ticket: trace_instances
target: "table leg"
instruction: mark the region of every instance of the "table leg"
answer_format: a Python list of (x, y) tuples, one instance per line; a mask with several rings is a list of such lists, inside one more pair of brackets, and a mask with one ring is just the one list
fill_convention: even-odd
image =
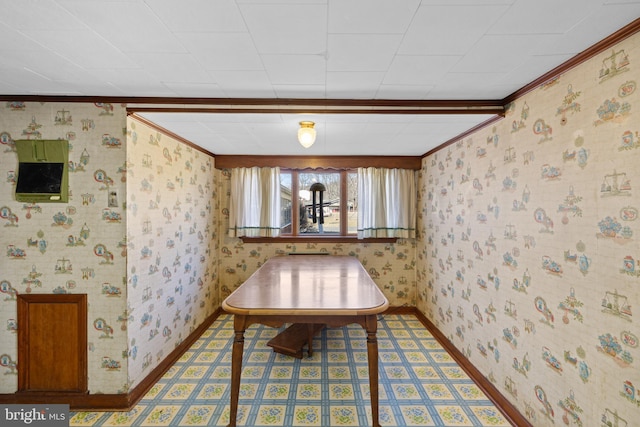
[(377, 315), (368, 315), (365, 320), (367, 335), (368, 366), (369, 374), (371, 407), (372, 425), (375, 427), (380, 427), (379, 420), (379, 404), (378, 381), (378, 346), (376, 333), (377, 333)]
[(245, 316), (241, 315), (234, 315), (234, 324), (235, 336), (232, 349), (232, 365), (231, 384), (230, 421), (227, 427), (235, 427), (238, 409), (240, 385), (244, 342), (245, 322)]
[(312, 357), (313, 353), (313, 347), (312, 349), (314, 334), (315, 336), (315, 326), (317, 325), (308, 322), (307, 327), (307, 335), (308, 355), (310, 357)]

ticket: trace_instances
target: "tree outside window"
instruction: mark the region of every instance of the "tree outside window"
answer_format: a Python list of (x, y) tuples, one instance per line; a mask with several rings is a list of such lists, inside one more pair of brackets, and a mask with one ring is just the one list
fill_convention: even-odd
[[(282, 207), (281, 224), (282, 235), (300, 236), (311, 235), (344, 236), (357, 234), (357, 173), (352, 170), (303, 170), (281, 170)], [(316, 192), (316, 223), (313, 222), (313, 195), (309, 188), (316, 183), (324, 184), (325, 190), (322, 195), (322, 205)], [(322, 217), (324, 223), (320, 222)]]

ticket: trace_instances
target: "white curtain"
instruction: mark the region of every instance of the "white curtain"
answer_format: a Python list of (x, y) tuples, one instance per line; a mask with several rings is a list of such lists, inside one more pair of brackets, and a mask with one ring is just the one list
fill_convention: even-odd
[(386, 237), (409, 238), (415, 238), (416, 216), (416, 192), (415, 171), (406, 169), (364, 168), (358, 168), (358, 238), (382, 238)]
[(234, 237), (275, 237), (280, 235), (281, 196), (280, 189), (280, 171), (279, 167), (271, 168), (254, 168), (235, 168), (231, 170), (231, 180), (229, 218), (229, 236)]

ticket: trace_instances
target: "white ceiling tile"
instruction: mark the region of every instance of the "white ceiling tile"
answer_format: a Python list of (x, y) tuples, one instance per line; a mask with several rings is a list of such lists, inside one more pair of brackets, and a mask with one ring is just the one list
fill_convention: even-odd
[[(580, 52), (600, 41), (603, 34), (609, 35), (614, 32), (613, 30), (621, 28), (629, 24), (640, 16), (640, 1), (636, 1), (632, 3), (625, 3), (621, 0), (615, 4), (610, 4), (604, 5), (596, 9), (593, 13), (586, 17), (564, 34), (555, 38), (555, 40), (534, 53), (536, 54), (543, 53), (566, 53), (574, 51)], [(548, 51), (540, 51), (544, 48), (548, 48)]]
[(390, 85), (411, 85), (426, 86), (433, 85), (443, 78), (444, 75), (462, 59), (458, 56), (431, 56), (397, 55), (389, 69), (383, 83)]
[[(467, 96), (461, 95), (455, 99), (473, 99), (478, 100), (503, 99), (517, 91), (532, 81), (531, 79), (524, 84), (519, 84), (505, 80), (505, 81), (493, 84), (486, 84), (479, 87), (475, 87), (472, 91), (465, 91)], [(438, 94), (434, 92), (433, 99), (442, 99), (442, 96), (438, 96)], [(442, 93), (446, 93), (445, 89), (443, 89)]]
[(2, 14), (0, 14), (0, 20), (4, 25), (2, 26), (17, 29), (28, 29), (51, 30), (61, 29), (60, 23), (64, 23), (64, 29), (69, 30), (87, 29), (87, 25), (80, 20), (76, 18), (54, 1), (42, 1), (31, 5), (36, 7), (29, 7), (23, 2), (19, 2), (11, 0), (0, 0), (0, 7)]
[(460, 55), (469, 51), (481, 36), (485, 34), (498, 17), (503, 14), (508, 7), (507, 5), (477, 5), (438, 5), (428, 6), (422, 5), (418, 10), (406, 34), (398, 51), (399, 54), (422, 55)]
[[(550, 70), (569, 60), (574, 55), (570, 54), (560, 54), (556, 55), (541, 55), (534, 58), (527, 58), (520, 64), (505, 75), (505, 81), (514, 82), (531, 82), (537, 78), (544, 74), (544, 70)], [(518, 88), (527, 85), (526, 84), (516, 85)]]
[[(143, 69), (98, 69), (96, 70), (91, 70), (91, 74), (97, 77), (98, 80), (104, 82), (104, 84), (116, 89), (121, 96), (136, 96), (177, 96), (180, 92), (176, 92), (164, 84), (159, 82), (154, 85), (149, 85), (148, 81), (154, 81), (156, 78)], [(78, 86), (83, 86), (81, 81)], [(107, 93), (100, 93), (103, 95), (109, 94)]]
[(420, 0), (396, 0), (392, 1), (380, 0), (341, 0), (339, 1), (331, 1), (329, 7), (329, 25), (328, 32), (334, 34), (338, 33), (351, 34), (355, 33), (368, 34), (401, 34), (405, 32), (420, 4)]
[[(5, 82), (1, 76), (0, 79), (0, 93), (2, 93), (8, 95), (24, 95), (25, 93), (24, 89), (21, 88), (10, 83)], [(2, 68), (0, 68), (0, 72), (2, 72), (5, 70)]]
[(176, 94), (174, 96), (187, 97), (217, 98), (222, 98), (226, 96), (217, 83), (196, 83), (174, 82), (165, 82), (164, 85)]
[(75, 0), (59, 0), (60, 4), (66, 9), (87, 24), (87, 26), (106, 39), (114, 46), (124, 52), (168, 52), (181, 53), (186, 52), (181, 44), (144, 2), (126, 2), (118, 1), (114, 2)]
[(561, 1), (553, 0), (545, 0), (527, 1), (519, 0), (514, 3), (494, 24), (487, 34), (563, 34), (595, 10), (603, 2), (599, 0), (565, 0)]
[[(480, 89), (491, 85), (495, 83), (502, 83), (505, 79), (506, 73), (483, 73), (479, 72), (461, 73), (451, 72), (446, 75), (446, 78), (440, 80), (429, 92), (428, 99), (454, 99), (458, 100), (471, 99), (492, 99), (496, 96), (488, 96), (487, 91), (481, 91)], [(512, 92), (505, 92), (502, 97), (506, 96)], [(523, 86), (519, 85), (516, 89)]]
[(326, 65), (324, 57), (315, 55), (263, 55), (262, 58), (266, 71), (272, 84), (277, 85), (284, 85), (289, 84), (298, 85), (303, 84), (307, 85), (324, 84), (325, 80)]
[(553, 39), (553, 35), (519, 35), (487, 35), (481, 38), (474, 47), (473, 51), (464, 56), (450, 71), (465, 73), (475, 72), (486, 73), (488, 72), (507, 73), (516, 68), (526, 60), (530, 52), (534, 50), (539, 43), (544, 43)]
[[(57, 94), (62, 94), (68, 89), (62, 85), (37, 73), (32, 72), (26, 68), (6, 68), (4, 67), (0, 69), (0, 79), (9, 90), (8, 94), (26, 94), (30, 95), (37, 94), (44, 94), (48, 95)], [(11, 90), (12, 86), (18, 90)], [(74, 91), (73, 95), (78, 95)]]
[(117, 83), (108, 82), (114, 88), (114, 92), (119, 94), (121, 96), (144, 97), (174, 97), (176, 96), (175, 92), (161, 84), (152, 87), (121, 81)]
[(259, 70), (263, 69), (263, 65), (251, 38), (250, 34), (246, 32), (228, 33), (211, 33), (190, 32), (186, 33), (177, 33), (176, 36), (182, 43), (189, 52), (196, 56), (198, 61), (208, 70)]
[(327, 71), (386, 71), (391, 63), (400, 43), (402, 39), (401, 35), (391, 34), (380, 35), (376, 34), (365, 35), (361, 34), (330, 34), (328, 38), (328, 46)]
[(428, 99), (428, 95), (434, 86), (426, 85), (396, 84), (383, 84), (379, 87), (375, 99), (397, 99), (420, 100)]
[(578, 38), (580, 40), (591, 41), (590, 45), (594, 44), (599, 41), (589, 36), (590, 32), (584, 32), (577, 30), (578, 26), (567, 33), (563, 34), (554, 34), (550, 35), (543, 42), (537, 44), (529, 53), (531, 55), (535, 57), (543, 55), (548, 55), (569, 54), (573, 56), (585, 49), (578, 49), (575, 42)]
[(236, 0), (236, 3), (241, 4), (260, 4), (267, 5), (275, 3), (280, 4), (320, 4), (325, 5), (331, 0), (271, 0)]
[[(490, 4), (494, 4), (509, 5), (515, 3), (520, 0), (422, 0), (421, 3), (423, 5), (467, 5)], [(530, 1), (526, 0), (524, 1)]]
[(111, 68), (134, 68), (138, 66), (119, 50), (111, 44), (91, 30), (86, 29), (84, 30), (22, 30), (26, 35), (50, 51), (60, 55), (76, 65), (87, 69), (108, 67)]
[(140, 68), (132, 68), (126, 69), (110, 68), (93, 69), (89, 71), (95, 78), (102, 81), (106, 81), (117, 84), (120, 83), (128, 83), (136, 85), (147, 86), (149, 81), (154, 81), (154, 76), (149, 73), (146, 69)]
[(233, 71), (221, 70), (209, 73), (213, 75), (215, 81), (228, 97), (235, 98), (271, 98), (275, 97), (275, 93), (267, 75), (265, 71), (249, 71), (235, 70)]
[(90, 84), (90, 82), (95, 76), (90, 72), (78, 66), (74, 63), (55, 53), (50, 51), (43, 51), (37, 52), (29, 50), (19, 51), (10, 50), (6, 52), (2, 57), (4, 64), (27, 68), (52, 81), (68, 80), (76, 80), (80, 84)]
[(381, 72), (328, 72), (326, 78), (326, 96), (329, 98), (346, 99), (350, 98), (357, 99), (375, 99), (379, 87), (384, 77), (385, 73)]
[[(188, 97), (443, 100), (503, 99), (578, 53), (640, 17), (640, 0), (215, 0), (112, 0), (108, 1), (66, 0), (28, 1), (0, 0), (0, 94)], [(479, 115), (278, 114), (174, 114), (155, 115), (151, 121), (216, 154), (323, 155), (421, 155), (487, 119)], [(301, 117), (315, 120), (318, 134), (317, 143), (306, 151), (294, 139)]]
[(178, 1), (172, 0), (154, 0), (146, 3), (151, 10), (159, 17), (167, 28), (174, 32), (228, 32), (247, 31), (246, 26), (238, 7), (233, 0), (182, 0)]
[[(178, 82), (201, 83), (211, 82), (211, 77), (193, 55), (189, 54), (142, 53), (129, 53), (128, 55), (137, 63), (143, 65), (145, 70), (152, 76), (162, 82)], [(164, 66), (169, 63), (173, 65), (170, 67)]]
[(302, 4), (291, 5), (271, 4), (267, 5), (255, 4), (242, 4), (240, 8), (243, 16), (249, 28), (254, 42), (260, 54), (324, 54), (326, 50), (327, 7), (323, 5), (312, 4), (308, 5)]
[(42, 46), (23, 33), (12, 28), (6, 25), (0, 25), (0, 52), (17, 52), (15, 51), (23, 52), (40, 52), (44, 49)]
[[(278, 113), (270, 114), (247, 113), (243, 115), (245, 120), (237, 120), (238, 123), (246, 124), (247, 122), (251, 123), (268, 124), (276, 124), (280, 125), (284, 123), (284, 119), (283, 118), (289, 115), (277, 114)], [(296, 133), (297, 131), (297, 125), (296, 127)]]
[(328, 97), (326, 90), (326, 86), (324, 84), (310, 85), (299, 84), (299, 85), (292, 84), (278, 85), (277, 84), (273, 86), (276, 98), (320, 98), (320, 99)]
[(395, 122), (397, 123), (387, 122), (372, 122), (367, 124), (366, 130), (368, 134), (372, 135), (376, 135), (381, 138), (386, 139), (392, 139), (403, 131), (407, 125), (404, 123)]

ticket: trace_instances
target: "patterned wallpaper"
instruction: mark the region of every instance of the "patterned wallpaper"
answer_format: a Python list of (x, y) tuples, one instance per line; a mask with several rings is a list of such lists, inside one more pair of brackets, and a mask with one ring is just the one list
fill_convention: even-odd
[(358, 258), (387, 298), (391, 306), (416, 306), (415, 255), (415, 239), (400, 239), (394, 244), (368, 243), (243, 243), (241, 239), (228, 236), (228, 214), (230, 183), (230, 170), (226, 169), (222, 171), (221, 186), (219, 193), (220, 204), (222, 208), (219, 233), (220, 238), (219, 269), (221, 293), (221, 299), (225, 298), (239, 286), (269, 258), (291, 252), (306, 253), (328, 253), (332, 255), (350, 255)]
[(128, 122), (127, 149), (127, 311), (124, 315), (128, 320), (128, 380), (131, 385), (137, 384), (220, 305), (217, 277), (217, 181), (213, 158), (149, 127), (130, 118)]
[(640, 305), (640, 224), (638, 220), (640, 176), (640, 135), (638, 78), (640, 67), (640, 35), (636, 35), (561, 76), (546, 83), (512, 103), (504, 119), (425, 158), (420, 175), (419, 196), (420, 233), (417, 246), (417, 306), (535, 426), (572, 425), (633, 425), (640, 413), (640, 380), (637, 311)]
[[(640, 35), (636, 35), (510, 104), (506, 118), (424, 159), (419, 183), (419, 238), (390, 244), (247, 244), (228, 236), (229, 170), (215, 170), (214, 159), (126, 117), (125, 107), (106, 104), (6, 103), (0, 114), (0, 227), (0, 245), (5, 251), (0, 272), (0, 372), (0, 393), (11, 393), (17, 388), (16, 293), (87, 292), (89, 299), (89, 386), (91, 393), (123, 393), (138, 383), (267, 258), (289, 252), (323, 252), (356, 255), (394, 306), (417, 306), (535, 426), (592, 425), (636, 420), (640, 401), (636, 387), (640, 386), (637, 313), (640, 297), (637, 187), (640, 183), (640, 122), (634, 118), (639, 104), (636, 77), (640, 59)], [(25, 204), (14, 201), (16, 158), (14, 139), (69, 139), (71, 201), (67, 204)]]
[[(217, 282), (217, 231), (216, 173), (213, 167), (213, 158), (127, 118), (125, 107), (108, 104), (68, 104), (8, 102), (0, 113), (0, 170), (4, 178), (0, 182), (0, 246), (5, 251), (0, 272), (0, 335), (0, 393), (13, 393), (17, 387), (17, 328), (16, 295), (24, 293), (87, 293), (88, 299), (89, 389), (91, 393), (125, 393), (136, 385), (219, 306)], [(16, 202), (14, 196), (17, 156), (14, 143), (15, 139), (68, 139), (70, 148), (69, 203), (28, 204)]]
[[(127, 346), (126, 321), (120, 318), (126, 311), (125, 269), (126, 265), (126, 224), (123, 206), (126, 181), (125, 146), (126, 111), (122, 106), (107, 104), (68, 104), (7, 102), (0, 109), (0, 244), (2, 250), (0, 276), (0, 393), (13, 393), (17, 387), (17, 318), (16, 295), (30, 293), (86, 293), (88, 297), (88, 364), (89, 388), (91, 392), (115, 393), (127, 383), (126, 362), (121, 355)], [(65, 139), (69, 141), (69, 203), (22, 203), (14, 201), (15, 179), (18, 162), (14, 141), (20, 139)], [(108, 192), (116, 193), (110, 206)]]

